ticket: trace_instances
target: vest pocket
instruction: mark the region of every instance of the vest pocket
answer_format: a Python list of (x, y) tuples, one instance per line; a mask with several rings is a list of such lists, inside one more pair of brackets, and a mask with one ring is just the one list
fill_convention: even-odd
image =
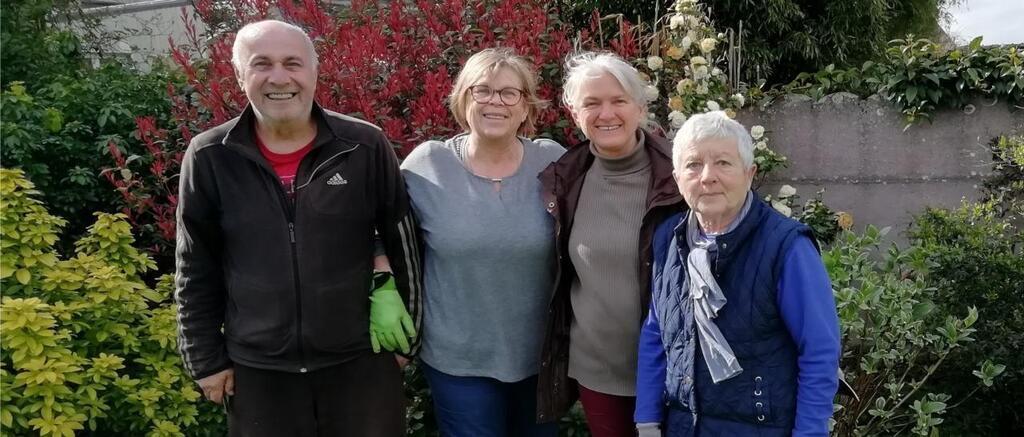
[(767, 383), (763, 377), (759, 375), (755, 375), (753, 379), (752, 402), (754, 417), (754, 422), (761, 425), (773, 423), (773, 418), (771, 413), (770, 396)]

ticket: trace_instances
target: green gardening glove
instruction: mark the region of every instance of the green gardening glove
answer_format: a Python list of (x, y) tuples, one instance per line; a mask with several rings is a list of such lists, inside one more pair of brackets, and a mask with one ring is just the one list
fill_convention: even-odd
[(373, 291), (370, 297), (370, 333), (371, 345), (375, 353), (380, 353), (381, 347), (390, 352), (400, 351), (405, 354), (409, 354), (410, 349), (408, 338), (416, 338), (416, 333), (412, 319), (408, 313), (396, 287), (394, 279), (389, 272), (375, 272), (373, 283)]

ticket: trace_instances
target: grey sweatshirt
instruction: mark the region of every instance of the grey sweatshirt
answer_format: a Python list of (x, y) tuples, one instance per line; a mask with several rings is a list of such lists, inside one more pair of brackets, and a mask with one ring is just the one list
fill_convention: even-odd
[(564, 153), (564, 149), (554, 141), (521, 139), (525, 151), (517, 173), (503, 179), (497, 191), (492, 181), (470, 173), (457, 150), (465, 146), (467, 135), (459, 135), (445, 142), (431, 141), (421, 144), (403, 162), (402, 169), (424, 244), (424, 311), (422, 360), (439, 371), (452, 375), (490, 377), (505, 382), (519, 381), (537, 373), (544, 326), (554, 273), (554, 245), (553, 222), (541, 203), (538, 173)]

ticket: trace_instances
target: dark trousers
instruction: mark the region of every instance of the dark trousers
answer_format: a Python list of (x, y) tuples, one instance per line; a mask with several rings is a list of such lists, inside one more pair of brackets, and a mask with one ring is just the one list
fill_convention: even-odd
[(598, 392), (589, 389), (579, 384), (580, 399), (592, 437), (634, 437), (636, 433), (633, 417), (636, 398), (632, 397), (607, 394)]
[(235, 395), (230, 399), (229, 432), (231, 437), (311, 437), (355, 436), (364, 437), (403, 437), (405, 432), (402, 374), (392, 353), (368, 354), (349, 362), (306, 373), (294, 373), (257, 369), (235, 364)]
[(507, 383), (492, 378), (455, 376), (447, 374), (420, 363), (429, 384), (435, 408), (435, 414), (442, 437), (556, 437), (558, 432), (557, 423), (536, 424), (536, 396), (537, 376), (520, 381)]

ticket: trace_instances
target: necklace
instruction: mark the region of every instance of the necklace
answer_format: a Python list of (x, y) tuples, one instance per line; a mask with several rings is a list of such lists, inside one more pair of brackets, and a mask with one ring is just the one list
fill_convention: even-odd
[[(468, 147), (463, 143), (456, 146), (457, 155), (471, 173), (476, 176), (487, 180), (497, 185), (502, 183), (505, 177), (493, 177), (485, 175), (478, 171), (472, 160), (468, 154)], [(520, 164), (523, 156), (519, 156), (519, 157)], [(521, 154), (526, 152), (520, 148)], [(514, 175), (515, 171), (512, 172)]]

